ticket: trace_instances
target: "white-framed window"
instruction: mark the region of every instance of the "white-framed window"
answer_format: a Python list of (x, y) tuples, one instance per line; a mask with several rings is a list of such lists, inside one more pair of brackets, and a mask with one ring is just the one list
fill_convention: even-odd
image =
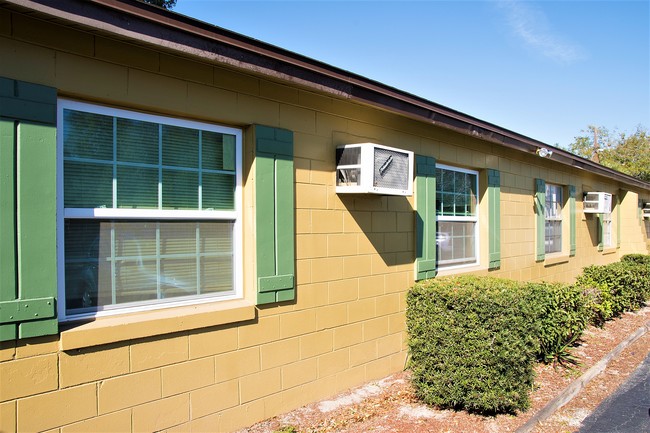
[(608, 248), (613, 246), (612, 235), (612, 213), (603, 213), (601, 217), (602, 231), (602, 244), (604, 248)]
[(478, 264), (479, 239), (478, 220), (478, 172), (439, 164), (436, 167), (436, 215), (437, 225), (436, 238), (438, 267), (442, 269)]
[(239, 129), (60, 99), (57, 112), (58, 201), (58, 254), (59, 318), (63, 321), (73, 319), (241, 297), (241, 176), (242, 133)]
[(547, 183), (545, 187), (545, 253), (553, 253), (562, 251), (562, 219), (563, 197), (563, 187), (561, 186)]

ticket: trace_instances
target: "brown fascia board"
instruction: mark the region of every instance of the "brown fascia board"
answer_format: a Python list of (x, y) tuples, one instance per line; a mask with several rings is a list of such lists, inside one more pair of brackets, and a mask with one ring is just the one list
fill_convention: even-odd
[(531, 154), (544, 147), (553, 151), (553, 160), (570, 167), (582, 169), (646, 191), (650, 189), (650, 184), (552, 146), (384, 84), (261, 41), (167, 10), (132, 0), (0, 0), (0, 5), (13, 5), (15, 11), (34, 14), (42, 19), (62, 22), (66, 25), (163, 50), (217, 64), (225, 64), (254, 74), (292, 83), (395, 113), (526, 153)]

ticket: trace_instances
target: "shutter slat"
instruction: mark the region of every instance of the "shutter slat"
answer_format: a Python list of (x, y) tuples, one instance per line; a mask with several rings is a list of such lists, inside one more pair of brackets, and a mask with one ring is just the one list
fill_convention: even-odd
[(435, 277), (437, 273), (436, 247), (436, 216), (435, 209), (436, 197), (435, 158), (416, 155), (416, 272), (415, 277), (416, 281)]
[(44, 86), (7, 79), (0, 77), (0, 115), (4, 118), (0, 123), (0, 214), (2, 229), (0, 240), (0, 341), (54, 334), (59, 331), (55, 308), (57, 291), (56, 240), (56, 89)]
[(256, 145), (255, 179), (256, 197), (256, 235), (258, 291), (256, 303), (261, 304), (295, 300), (295, 224), (293, 142), (293, 135), (290, 131), (257, 125), (255, 129)]
[(568, 186), (569, 196), (570, 225), (570, 256), (576, 256), (576, 201), (575, 203), (576, 195), (576, 188), (573, 184)]
[(542, 261), (545, 259), (545, 206), (546, 200), (545, 193), (546, 185), (544, 180), (537, 178), (535, 181), (535, 207), (537, 223), (536, 224), (536, 261)]
[(500, 225), (500, 171), (488, 168), (488, 196), (489, 218), (489, 269), (499, 269), (501, 264), (500, 257), (500, 236), (501, 232)]

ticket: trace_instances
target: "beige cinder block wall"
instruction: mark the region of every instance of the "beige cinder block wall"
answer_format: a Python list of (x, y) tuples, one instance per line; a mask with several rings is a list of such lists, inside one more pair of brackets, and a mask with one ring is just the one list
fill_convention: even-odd
[[(254, 298), (254, 245), (253, 154), (248, 125), (261, 124), (291, 129), (295, 135), (297, 301), (258, 308), (254, 318), (228, 320), (155, 336), (156, 320), (139, 325), (146, 337), (110, 341), (110, 329), (104, 329), (101, 340), (76, 343), (77, 348), (64, 350), (61, 335), (3, 343), (0, 347), (0, 432), (48, 431), (65, 433), (87, 431), (230, 431), (404, 368), (406, 356), (405, 296), (414, 279), (414, 197), (342, 196), (334, 193), (334, 149), (339, 144), (372, 141), (436, 157), (439, 162), (479, 170), (483, 180), (485, 168), (496, 168), (502, 173), (502, 266), (498, 271), (487, 272), (487, 237), (481, 230), (481, 266), (465, 271), (528, 280), (570, 281), (586, 264), (611, 262), (624, 253), (645, 251), (644, 223), (630, 213), (639, 194), (627, 190), (621, 202), (621, 247), (599, 252), (594, 244), (595, 222), (580, 212), (582, 191), (600, 189), (619, 194), (619, 186), (576, 170), (570, 170), (530, 155), (519, 155), (495, 145), (344, 100), (192, 59), (183, 58), (49, 23), (0, 8), (0, 76), (52, 86), (63, 97), (238, 127), (244, 130), (244, 297)], [(578, 192), (578, 255), (536, 263), (533, 191), (536, 176), (551, 182), (576, 185)], [(487, 200), (480, 200), (481, 224), (486, 224)]]

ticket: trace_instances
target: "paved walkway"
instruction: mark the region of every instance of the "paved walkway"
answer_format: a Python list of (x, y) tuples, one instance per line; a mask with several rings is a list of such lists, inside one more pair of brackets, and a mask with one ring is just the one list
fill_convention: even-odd
[(621, 385), (617, 391), (601, 403), (592, 414), (585, 419), (579, 433), (650, 433), (650, 354), (644, 361), (626, 381)]

